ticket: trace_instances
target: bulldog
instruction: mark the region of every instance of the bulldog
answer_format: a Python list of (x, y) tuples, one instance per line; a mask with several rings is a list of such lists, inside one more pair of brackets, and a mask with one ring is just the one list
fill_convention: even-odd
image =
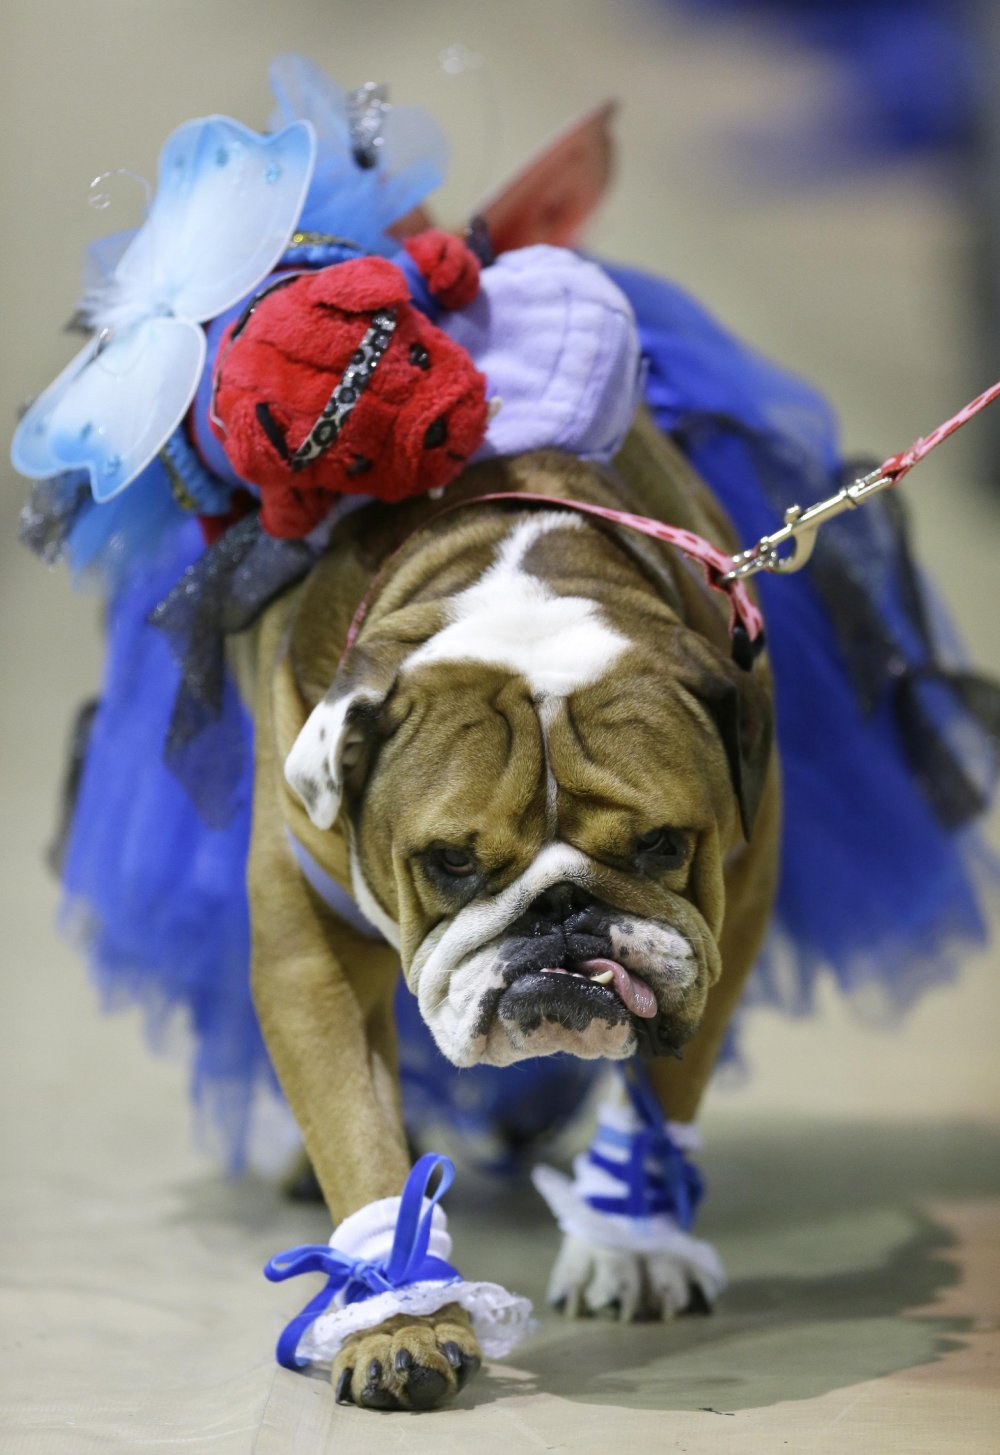
[[(642, 1058), (665, 1119), (685, 1124), (694, 1118), (727, 1023), (767, 926), (777, 875), (779, 787), (766, 656), (742, 667), (733, 660), (726, 606), (675, 549), (564, 507), (477, 502), (491, 492), (535, 493), (642, 513), (693, 531), (729, 552), (738, 544), (714, 499), (670, 441), (641, 413), (609, 468), (547, 450), (469, 467), (442, 503), (420, 498), (391, 510), (363, 508), (344, 518), (310, 578), (273, 604), (239, 646), (241, 675), (256, 718), (256, 770), (250, 869), (254, 999), (267, 1046), (334, 1222), (394, 1204), (410, 1168), (395, 1063), (393, 996), (401, 972), (440, 1048), (456, 1066), (509, 1065), (525, 1057), (564, 1051), (585, 1058)], [(337, 1398), (373, 1408), (429, 1407), (451, 1398), (481, 1357), (466, 1311), (454, 1302), (425, 1315), (399, 1313), (346, 1339), (332, 1362)], [(622, 1276), (650, 1312), (666, 1315), (699, 1295), (693, 1279), (666, 1255), (608, 1249), (571, 1236), (560, 1260), (559, 1292), (570, 1310), (621, 1300)], [(344, 648), (359, 601), (368, 609), (352, 646)]]

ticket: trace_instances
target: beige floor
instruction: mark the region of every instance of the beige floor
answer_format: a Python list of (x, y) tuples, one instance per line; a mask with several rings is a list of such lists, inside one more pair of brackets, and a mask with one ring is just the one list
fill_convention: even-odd
[[(1000, 1446), (1000, 1062), (1000, 983), (996, 953), (973, 959), (960, 986), (931, 996), (895, 1036), (864, 1028), (830, 995), (818, 1020), (793, 1025), (762, 1015), (749, 1030), (753, 1080), (740, 1091), (714, 1090), (705, 1119), (712, 1193), (703, 1228), (725, 1254), (734, 1284), (715, 1317), (666, 1327), (567, 1326), (543, 1313), (538, 1335), (442, 1414), (383, 1418), (335, 1408), (326, 1385), (274, 1369), (269, 1347), (299, 1292), (265, 1285), (257, 1270), (275, 1248), (326, 1235), (319, 1214), (285, 1207), (266, 1183), (225, 1184), (190, 1143), (181, 1064), (149, 1057), (131, 1020), (101, 1020), (79, 964), (51, 929), (56, 894), (39, 867), (69, 708), (98, 681), (96, 614), (15, 545), (14, 528), (22, 487), (12, 479), (0, 505), (0, 653), (7, 689), (0, 697), (5, 826), (0, 931), (3, 959), (3, 1244), (0, 1250), (0, 1451), (194, 1451), (261, 1455), (385, 1449), (498, 1452), (510, 1449), (984, 1453)], [(397, 98), (429, 103), (461, 139), (443, 210), (453, 215), (573, 113), (608, 93), (623, 98), (621, 177), (591, 241), (610, 255), (662, 269), (694, 290), (736, 329), (818, 382), (840, 405), (848, 448), (888, 453), (925, 431), (985, 383), (971, 371), (963, 271), (969, 243), (955, 199), (937, 171), (914, 166), (779, 197), (749, 187), (727, 160), (725, 136), (828, 85), (823, 69), (762, 45), (752, 30), (700, 33), (666, 20), (664, 7), (616, 0), (502, 0), (496, 4), (230, 0), (6, 0), (0, 60), (4, 117), (3, 417), (48, 380), (70, 351), (58, 330), (73, 305), (78, 252), (102, 222), (84, 203), (90, 177), (120, 165), (151, 177), (160, 140), (181, 120), (214, 109), (263, 123), (267, 57), (300, 48), (346, 82), (387, 77)], [(950, 444), (908, 484), (922, 545), (979, 661), (997, 669), (997, 496), (971, 439)], [(460, 1261), (540, 1299), (556, 1235), (527, 1192), (508, 1197), (466, 1175), (450, 1197)], [(467, 69), (449, 76), (437, 56), (456, 42), (467, 47)], [(114, 204), (124, 224), (131, 204), (123, 181)]]

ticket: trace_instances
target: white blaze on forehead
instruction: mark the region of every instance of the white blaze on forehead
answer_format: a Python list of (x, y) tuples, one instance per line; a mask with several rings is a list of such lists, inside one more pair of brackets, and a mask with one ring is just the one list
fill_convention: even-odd
[(599, 680), (630, 644), (614, 630), (591, 599), (553, 594), (542, 580), (523, 571), (522, 564), (526, 552), (539, 537), (556, 529), (582, 529), (581, 519), (558, 512), (544, 512), (518, 524), (502, 544), (495, 561), (473, 585), (452, 599), (448, 606), (449, 623), (405, 661), (406, 669), (446, 660), (482, 661), (517, 672), (526, 680), (533, 694), (564, 696)]
[(546, 825), (549, 836), (553, 837), (557, 831), (558, 821), (558, 785), (552, 764), (549, 742), (549, 734), (556, 711), (556, 701), (550, 697), (545, 697), (536, 703), (542, 734), (542, 742), (545, 762), (546, 784)]

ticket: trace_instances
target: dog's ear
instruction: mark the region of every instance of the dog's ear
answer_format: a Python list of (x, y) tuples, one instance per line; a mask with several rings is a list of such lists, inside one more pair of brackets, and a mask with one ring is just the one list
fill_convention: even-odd
[(320, 829), (331, 829), (339, 814), (346, 782), (354, 775), (363, 776), (377, 732), (378, 719), (390, 693), (395, 674), (375, 673), (371, 674), (354, 671), (349, 678), (340, 673), (330, 690), (309, 715), (286, 759), (284, 768), (286, 781), (302, 801), (313, 823)]
[(773, 743), (773, 716), (770, 687), (763, 662), (759, 662), (747, 671), (722, 655), (703, 638), (689, 631), (680, 633), (679, 647), (682, 659), (680, 679), (708, 710), (715, 725), (725, 752), (739, 809), (744, 836), (749, 840), (766, 779)]

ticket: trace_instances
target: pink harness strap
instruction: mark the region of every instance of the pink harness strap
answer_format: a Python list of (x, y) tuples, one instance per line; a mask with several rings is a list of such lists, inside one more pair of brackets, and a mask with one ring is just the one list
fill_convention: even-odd
[[(753, 658), (763, 645), (763, 619), (743, 581), (725, 577), (732, 570), (733, 558), (703, 538), (691, 532), (650, 518), (574, 500), (526, 492), (494, 492), (446, 507), (434, 519), (474, 505), (506, 501), (566, 509), (603, 519), (612, 524), (625, 527), (672, 545), (701, 567), (708, 585), (728, 598), (730, 609), (730, 633), (734, 643), (734, 657), (744, 666), (751, 666)], [(354, 644), (366, 616), (382, 572), (380, 571), (359, 604), (346, 637), (341, 663)]]
[[(503, 501), (534, 504), (577, 511), (641, 533), (675, 547), (700, 566), (710, 588), (727, 596), (730, 607), (730, 628), (734, 660), (747, 669), (763, 643), (763, 619), (745, 587), (745, 578), (761, 570), (784, 572), (800, 569), (808, 561), (817, 529), (824, 521), (860, 504), (872, 494), (897, 484), (906, 473), (944, 440), (1000, 395), (1000, 380), (925, 437), (917, 440), (906, 450), (888, 458), (876, 471), (830, 498), (805, 509), (793, 505), (786, 513), (783, 527), (738, 556), (731, 557), (698, 535), (647, 517), (577, 501), (532, 493), (496, 492), (445, 507), (437, 518), (470, 505)], [(341, 663), (355, 642), (382, 572), (378, 573), (360, 603), (348, 631)], [(790, 542), (793, 554), (781, 557), (778, 548)]]
[(732, 570), (733, 558), (698, 535), (651, 518), (570, 499), (562, 499), (539, 494), (510, 492), (490, 494), (480, 497), (477, 503), (504, 500), (527, 501), (552, 507), (563, 507), (603, 519), (672, 545), (701, 567), (708, 585), (728, 598), (730, 606), (730, 633), (741, 625), (752, 643), (763, 635), (763, 619), (742, 580), (727, 581), (723, 578)]

